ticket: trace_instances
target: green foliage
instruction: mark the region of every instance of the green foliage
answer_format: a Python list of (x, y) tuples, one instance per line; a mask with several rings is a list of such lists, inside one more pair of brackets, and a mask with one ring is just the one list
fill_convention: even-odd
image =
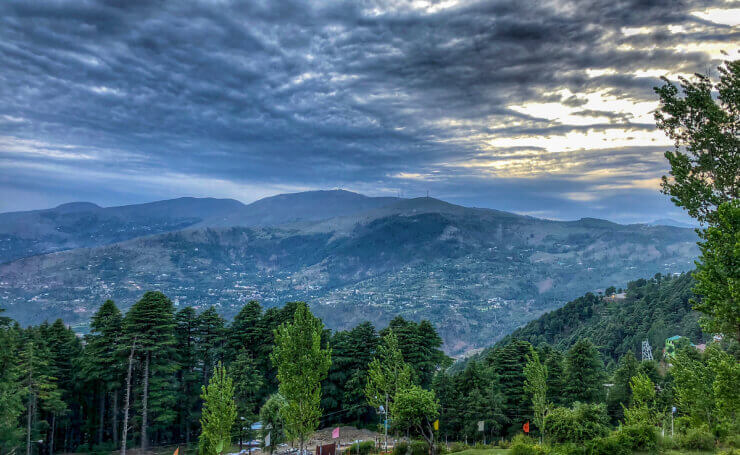
[(439, 405), (433, 391), (423, 389), (419, 386), (413, 385), (405, 389), (397, 391), (391, 410), (392, 414), (396, 420), (395, 424), (402, 429), (413, 429), (417, 431), (431, 444), (433, 441), (433, 432), (432, 423), (439, 417)]
[(0, 316), (0, 455), (13, 451), (19, 444), (22, 431), (19, 427), (19, 418), (23, 410), (23, 389), (21, 383), (21, 376), (23, 372), (16, 357), (16, 353), (20, 342), (18, 330), (10, 325), (10, 321)]
[[(700, 233), (702, 240), (699, 244), (701, 253), (695, 275), (697, 283), (694, 289), (699, 298), (693, 301), (694, 308), (706, 316), (701, 320), (705, 331), (712, 333), (723, 333), (740, 341), (740, 199), (720, 204), (716, 213), (716, 222)], [(740, 60), (736, 66), (740, 69)]]
[(542, 364), (536, 351), (532, 354), (524, 368), (525, 381), (524, 382), (524, 389), (531, 398), (534, 412), (534, 421), (540, 432), (540, 443), (542, 443), (545, 435), (545, 419), (549, 406), (547, 399), (547, 380), (548, 374), (546, 366)]
[(353, 443), (347, 448), (343, 451), (346, 455), (350, 455), (354, 454), (361, 455), (367, 455), (375, 452), (375, 441), (360, 441), (362, 442)]
[(647, 375), (643, 373), (639, 373), (630, 380), (630, 386), (632, 394), (632, 404), (624, 410), (625, 420), (625, 425), (650, 424), (655, 424), (654, 406), (655, 394), (655, 387), (653, 383)]
[(521, 434), (517, 434), (512, 441), (509, 451), (509, 455), (544, 455), (548, 453), (544, 446), (539, 445), (532, 439)]
[(202, 387), (203, 408), (201, 418), (202, 431), (199, 440), (199, 455), (211, 455), (220, 454), (229, 449), (231, 442), (231, 431), (237, 416), (237, 407), (234, 401), (234, 389), (233, 380), (228, 375), (225, 368), (219, 361), (207, 386)]
[(522, 424), (527, 421), (532, 419), (530, 401), (525, 392), (523, 386), (525, 380), (524, 367), (534, 351), (530, 343), (514, 339), (510, 344), (496, 348), (488, 354), (486, 359), (497, 379), (498, 388), (503, 397), (503, 414), (510, 425), (508, 429), (509, 433), (520, 431)]
[(368, 379), (368, 371), (372, 360), (376, 353), (379, 342), (379, 336), (370, 322), (365, 322), (348, 331), (339, 331), (332, 334), (330, 341), (332, 349), (332, 363), (326, 379), (322, 385), (322, 406), (327, 416), (322, 422), (325, 426), (340, 421), (347, 422), (354, 421), (358, 424), (371, 421), (374, 414), (373, 409), (366, 404), (365, 389)]
[(602, 401), (605, 395), (605, 373), (603, 364), (599, 353), (591, 341), (587, 339), (581, 339), (572, 346), (568, 352), (566, 357), (565, 378), (566, 376), (565, 393), (569, 402), (595, 403)]
[(695, 428), (690, 428), (684, 433), (678, 435), (677, 440), (678, 444), (684, 449), (699, 450), (712, 450), (715, 445), (715, 437), (706, 426), (702, 426)]
[(624, 414), (623, 409), (631, 403), (632, 395), (630, 384), (631, 378), (638, 374), (639, 363), (632, 352), (629, 351), (619, 359), (618, 366), (612, 376), (612, 380), (613, 386), (609, 389), (607, 399), (607, 408), (614, 422), (622, 419)]
[[(664, 86), (655, 88), (660, 100), (660, 107), (655, 113), (656, 124), (674, 141), (675, 149), (664, 154), (671, 165), (670, 177), (663, 176), (662, 189), (664, 193), (670, 195), (673, 202), (688, 211), (689, 215), (703, 222), (714, 223), (716, 219), (716, 209), (720, 204), (740, 197), (740, 184), (737, 179), (740, 174), (740, 156), (737, 152), (740, 147), (740, 140), (737, 133), (737, 126), (740, 122), (740, 99), (737, 88), (740, 81), (740, 59), (719, 66), (720, 76), (719, 82), (713, 83), (708, 76), (697, 74), (691, 81), (679, 76), (681, 90), (664, 77)], [(713, 94), (714, 90), (718, 93), (716, 100)]]
[(270, 433), (270, 443), (269, 452), (272, 453), (277, 445), (282, 443), (286, 440), (285, 427), (285, 422), (283, 418), (283, 410), (287, 405), (285, 398), (277, 392), (270, 397), (260, 409), (259, 414), (259, 418), (263, 425), (260, 436), (264, 444), (266, 436)]
[(618, 435), (620, 434), (614, 434), (604, 437), (596, 438), (586, 444), (584, 448), (584, 453), (590, 455), (630, 455), (634, 452), (626, 445), (626, 440)]
[(633, 451), (650, 452), (657, 450), (658, 438), (657, 428), (651, 424), (647, 423), (641, 423), (639, 424), (623, 426), (618, 432), (616, 436), (622, 445)]
[(545, 420), (549, 435), (549, 439), (553, 442), (557, 443), (574, 442), (582, 442), (607, 435), (609, 431), (608, 423), (609, 421), (604, 404), (593, 404), (578, 403), (572, 408), (565, 408), (561, 407), (555, 408), (548, 414)]
[(662, 346), (666, 338), (677, 334), (686, 336), (698, 343), (705, 338), (698, 323), (700, 314), (692, 309), (693, 287), (695, 283), (690, 273), (675, 277), (661, 276), (633, 281), (628, 284), (624, 300), (610, 302), (596, 295), (589, 293), (570, 302), (564, 306), (528, 323), (500, 341), (497, 346), (508, 344), (513, 339), (527, 340), (537, 346), (547, 343), (556, 349), (565, 351), (574, 345), (579, 339), (588, 338), (595, 343), (606, 361), (616, 361), (628, 352), (639, 355), (642, 341), (647, 339), (654, 348)]
[(365, 389), (365, 396), (368, 403), (375, 408), (383, 407), (387, 410), (389, 419), (394, 420), (393, 412), (394, 408), (393, 403), (400, 391), (409, 388), (412, 383), (412, 369), (405, 361), (398, 345), (398, 339), (391, 329), (383, 337), (383, 341), (379, 347), (376, 357), (372, 360), (369, 366), (367, 383)]
[(272, 355), (272, 359), (278, 370), (279, 390), (287, 403), (282, 412), (288, 436), (300, 440), (300, 448), (302, 451), (304, 440), (318, 427), (320, 415), (321, 381), (325, 378), (331, 362), (331, 348), (322, 348), (321, 340), (323, 325), (320, 320), (312, 315), (306, 304), (299, 304), (296, 309), (292, 322), (281, 325), (275, 332), (275, 345)]
[(398, 340), (398, 346), (402, 353), (404, 359), (409, 365), (414, 375), (413, 380), (424, 388), (430, 387), (435, 372), (441, 368), (449, 366), (451, 361), (440, 348), (443, 343), (437, 331), (431, 323), (426, 320), (416, 323), (397, 315), (389, 324), (387, 328), (380, 332), (383, 337), (392, 331)]
[(392, 451), (392, 455), (429, 455), (429, 444), (423, 441), (411, 441), (410, 443), (404, 441), (396, 443)]

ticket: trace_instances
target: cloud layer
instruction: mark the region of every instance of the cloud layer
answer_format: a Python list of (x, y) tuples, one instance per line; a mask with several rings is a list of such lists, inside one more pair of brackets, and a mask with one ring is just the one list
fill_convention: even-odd
[(33, 208), (81, 198), (108, 205), (184, 195), (228, 196), (246, 201), (277, 192), (339, 186), (372, 194), (434, 195), (453, 201), (560, 218), (599, 216), (627, 222), (681, 214), (657, 193), (657, 178), (666, 171), (662, 153), (670, 145), (651, 120), (659, 76), (712, 71), (726, 52), (737, 58), (739, 3), (677, 0), (505, 1), (279, 1), (35, 1), (10, 1), (0, 3), (0, 191), (11, 196), (0, 201), (0, 210)]

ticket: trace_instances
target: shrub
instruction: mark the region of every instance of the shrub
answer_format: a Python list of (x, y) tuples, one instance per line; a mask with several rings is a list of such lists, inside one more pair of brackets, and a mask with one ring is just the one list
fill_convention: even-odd
[(586, 455), (586, 451), (584, 445), (579, 445), (572, 443), (566, 443), (559, 445), (553, 446), (550, 452), (550, 455)]
[(589, 442), (586, 446), (586, 453), (589, 455), (632, 455), (632, 450), (628, 447), (627, 447), (624, 440), (617, 434), (614, 434), (607, 437), (597, 438)]
[(621, 445), (633, 451), (654, 451), (657, 449), (658, 437), (657, 429), (653, 425), (647, 424), (637, 424), (622, 427), (615, 435)]
[(344, 454), (349, 455), (354, 454), (365, 455), (375, 452), (375, 445), (374, 441), (360, 441), (362, 442), (352, 444), (351, 446), (343, 451)]
[(680, 446), (685, 449), (704, 450), (710, 450), (714, 448), (715, 444), (715, 436), (710, 432), (706, 426), (688, 429), (685, 434), (679, 436), (678, 441)]
[(723, 438), (723, 443), (732, 448), (740, 448), (740, 434), (732, 434)]
[(553, 409), (546, 418), (546, 427), (551, 441), (558, 443), (572, 442), (577, 443), (608, 435), (609, 431), (608, 422), (609, 420), (605, 404), (597, 404), (599, 405), (578, 403), (572, 408), (563, 408), (561, 407)]
[(427, 443), (423, 441), (413, 441), (409, 443), (405, 442), (399, 442), (394, 446), (392, 454), (395, 455), (428, 455), (429, 451), (429, 447)]
[(469, 449), (469, 448), (470, 447), (463, 443), (459, 442), (454, 442), (450, 445), (449, 450), (450, 453), (455, 453), (463, 451)]
[(545, 455), (548, 453), (545, 448), (535, 443), (532, 439), (521, 434), (518, 434), (512, 441), (509, 454), (512, 455)]

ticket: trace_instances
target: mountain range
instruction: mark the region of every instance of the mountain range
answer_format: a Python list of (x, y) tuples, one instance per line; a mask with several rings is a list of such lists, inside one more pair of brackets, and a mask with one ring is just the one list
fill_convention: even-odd
[(65, 204), (54, 209), (0, 214), (0, 304), (9, 315), (25, 324), (62, 317), (84, 331), (90, 316), (105, 299), (112, 298), (125, 309), (147, 290), (158, 289), (170, 296), (177, 306), (216, 307), (226, 316), (232, 316), (244, 302), (254, 299), (269, 307), (296, 300), (307, 301), (330, 328), (345, 328), (367, 319), (381, 326), (397, 314), (416, 320), (429, 319), (438, 327), (448, 353), (455, 354), (490, 345), (519, 326), (581, 294), (659, 272), (669, 274), (690, 270), (698, 253), (695, 233), (690, 229), (666, 226), (622, 225), (589, 217), (575, 221), (552, 221), (495, 210), (465, 207), (430, 198), (374, 198), (339, 190), (280, 195), (245, 205), (235, 200), (186, 198), (105, 209), (89, 203)]

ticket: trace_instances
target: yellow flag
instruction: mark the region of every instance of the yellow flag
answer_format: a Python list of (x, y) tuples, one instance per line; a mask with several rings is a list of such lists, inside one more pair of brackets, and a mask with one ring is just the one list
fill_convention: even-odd
[(434, 430), (439, 430), (439, 420), (435, 420), (433, 426), (434, 426)]

